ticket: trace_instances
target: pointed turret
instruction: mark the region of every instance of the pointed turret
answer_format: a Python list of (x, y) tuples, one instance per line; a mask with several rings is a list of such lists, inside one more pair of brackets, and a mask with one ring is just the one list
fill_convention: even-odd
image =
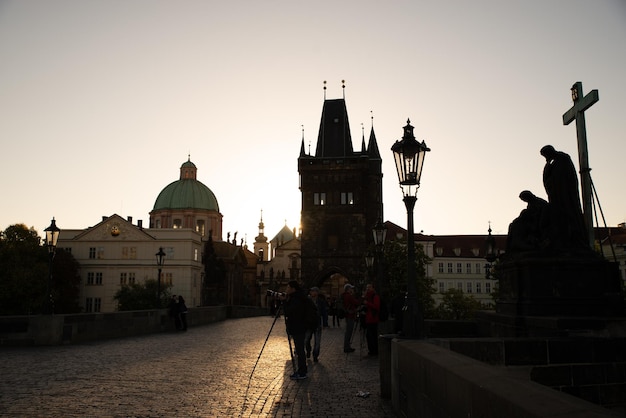
[(368, 149), (368, 156), (371, 158), (377, 159), (381, 159), (381, 158), (373, 126), (372, 126), (369, 138)]
[(347, 111), (344, 99), (334, 99), (330, 100), (325, 100), (322, 113), (319, 132), (315, 157), (346, 157), (353, 156), (353, 150)]

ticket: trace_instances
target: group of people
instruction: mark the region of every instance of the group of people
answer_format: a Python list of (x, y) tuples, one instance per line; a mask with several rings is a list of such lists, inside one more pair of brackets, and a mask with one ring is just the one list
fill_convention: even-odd
[[(314, 362), (318, 362), (321, 346), (322, 330), (326, 325), (322, 313), (328, 306), (325, 299), (321, 296), (319, 287), (313, 287), (307, 292), (298, 281), (292, 280), (287, 285), (285, 293), (280, 296), (283, 306), (288, 336), (293, 342), (297, 359), (297, 368), (290, 377), (295, 380), (306, 379), (308, 371), (307, 360), (312, 354)], [(356, 351), (352, 346), (353, 333), (360, 326), (365, 327), (365, 332), (369, 356), (378, 356), (378, 327), (381, 302), (373, 284), (368, 284), (362, 298), (355, 296), (355, 287), (347, 282), (335, 308), (342, 309), (345, 317), (345, 326), (343, 348), (344, 353), (348, 354)], [(313, 327), (307, 323), (307, 306), (312, 300), (318, 311), (317, 323)]]
[(174, 321), (176, 330), (183, 331), (187, 331), (187, 307), (185, 301), (183, 297), (179, 295), (172, 295), (169, 306), (169, 315)]

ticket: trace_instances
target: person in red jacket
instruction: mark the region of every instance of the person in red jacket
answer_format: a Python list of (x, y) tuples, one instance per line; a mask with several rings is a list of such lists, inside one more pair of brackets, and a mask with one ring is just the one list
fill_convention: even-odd
[(364, 303), (366, 310), (365, 322), (366, 326), (366, 339), (368, 347), (368, 356), (378, 356), (378, 329), (380, 306), (380, 297), (376, 292), (373, 284), (369, 283), (366, 287), (366, 291), (364, 301)]

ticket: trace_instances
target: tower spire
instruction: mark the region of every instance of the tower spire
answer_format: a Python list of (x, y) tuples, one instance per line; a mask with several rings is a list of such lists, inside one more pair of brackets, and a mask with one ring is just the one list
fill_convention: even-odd
[(342, 80), (342, 84), (343, 96), (344, 101), (345, 99), (345, 80)]

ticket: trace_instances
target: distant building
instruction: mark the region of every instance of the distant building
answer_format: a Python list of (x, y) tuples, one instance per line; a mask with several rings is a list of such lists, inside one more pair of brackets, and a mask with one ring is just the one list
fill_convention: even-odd
[[(238, 246), (235, 235), (233, 240), (222, 241), (222, 217), (216, 197), (210, 189), (197, 179), (197, 167), (188, 159), (180, 168), (179, 180), (172, 182), (160, 192), (150, 213), (150, 229), (144, 229), (141, 219), (135, 226), (131, 217), (124, 219), (118, 215), (103, 216), (101, 222), (85, 229), (75, 230), (61, 230), (58, 246), (71, 252), (80, 265), (81, 287), (80, 304), (84, 312), (109, 312), (117, 310), (117, 304), (113, 297), (122, 286), (132, 283), (141, 283), (147, 279), (158, 280), (158, 268), (155, 254), (162, 248), (166, 254), (160, 278), (163, 286), (171, 284), (173, 294), (182, 295), (190, 307), (211, 304), (258, 304), (260, 287), (256, 279), (256, 256), (245, 247), (243, 240)], [(212, 260), (213, 264), (207, 264), (206, 260)]]

